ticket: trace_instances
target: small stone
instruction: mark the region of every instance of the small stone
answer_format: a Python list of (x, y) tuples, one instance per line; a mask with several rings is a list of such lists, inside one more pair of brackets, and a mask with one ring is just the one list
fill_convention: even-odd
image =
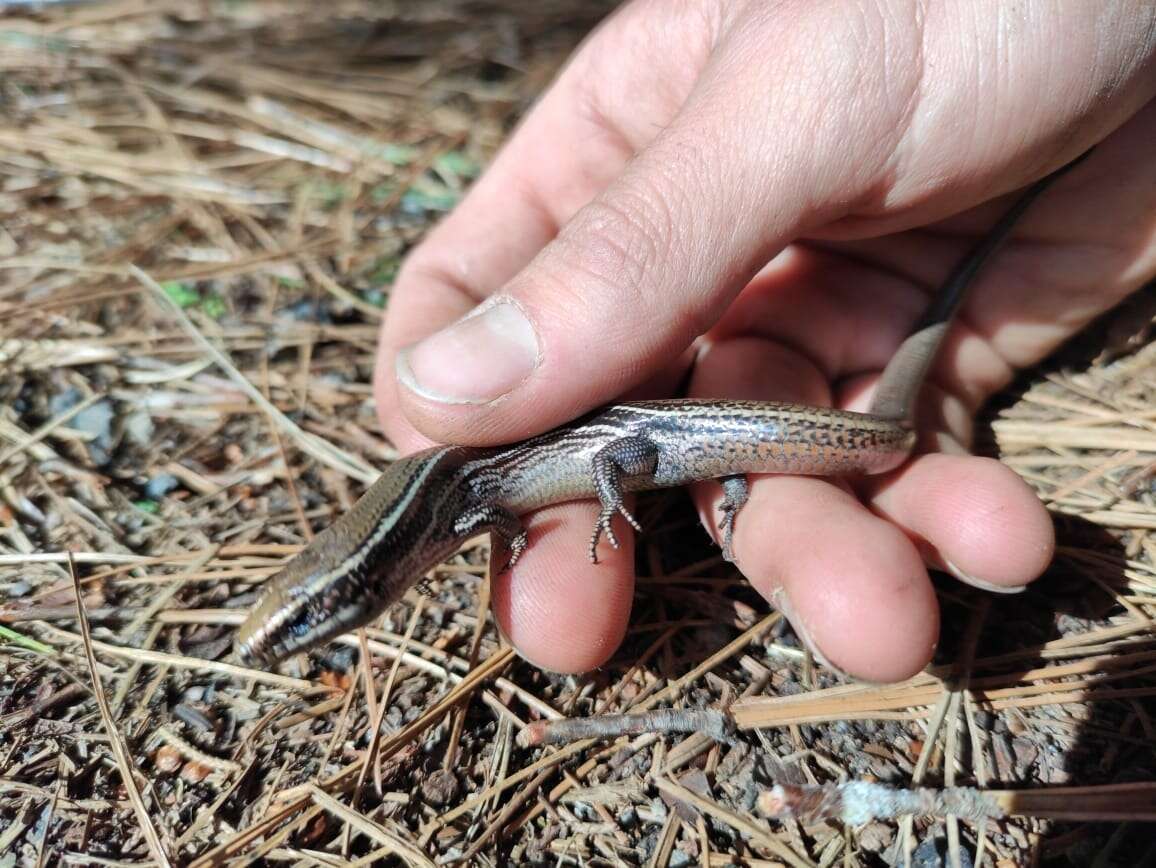
[(455, 799), (460, 789), (458, 780), (451, 771), (444, 769), (438, 769), (431, 774), (422, 782), (421, 789), (424, 800), (429, 804), (438, 807), (444, 806)]
[(114, 442), (112, 426), (115, 416), (112, 404), (107, 400), (101, 400), (78, 413), (70, 423), (71, 427), (89, 436), (87, 445), (90, 456), (95, 465), (100, 466), (108, 462)]
[(125, 435), (129, 442), (139, 447), (145, 447), (150, 443), (154, 435), (155, 427), (151, 415), (143, 410), (136, 410), (128, 414), (123, 423)]
[(895, 829), (887, 823), (879, 821), (873, 821), (862, 827), (858, 832), (857, 837), (859, 846), (865, 851), (873, 853), (880, 853), (890, 846), (895, 836)]
[(198, 783), (202, 781), (212, 773), (212, 769), (208, 766), (196, 761), (190, 761), (183, 766), (180, 772), (180, 778), (187, 783)]
[(144, 492), (145, 496), (151, 500), (160, 500), (168, 493), (179, 486), (179, 481), (174, 475), (166, 473), (161, 473), (150, 477), (145, 485)]
[(183, 759), (179, 751), (175, 748), (167, 744), (161, 746), (154, 755), (153, 760), (154, 764), (158, 771), (168, 773), (172, 773), (180, 769), (183, 763)]
[[(921, 842), (913, 853), (911, 862), (912, 868), (944, 868), (948, 863), (946, 842), (939, 838), (928, 838)], [(960, 868), (973, 868), (971, 856), (967, 848), (960, 846), (959, 861)]]
[(57, 416), (66, 412), (78, 404), (83, 400), (83, 395), (80, 390), (74, 387), (71, 387), (49, 397), (48, 406), (49, 413), (53, 416)]
[(572, 811), (577, 818), (584, 822), (595, 822), (600, 819), (594, 807), (587, 803), (583, 802), (575, 802), (570, 805)]

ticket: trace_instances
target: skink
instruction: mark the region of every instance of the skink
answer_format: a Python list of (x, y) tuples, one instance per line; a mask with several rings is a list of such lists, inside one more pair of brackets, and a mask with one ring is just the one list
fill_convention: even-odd
[(928, 310), (885, 368), (869, 413), (779, 403), (729, 400), (672, 399), (614, 404), (536, 437), (503, 447), (436, 446), (392, 463), (349, 512), (320, 534), (273, 578), (237, 634), (238, 657), (246, 663), (268, 665), (370, 622), (471, 537), (489, 531), (506, 543), (511, 566), (528, 545), (519, 515), (558, 502), (597, 498), (602, 505), (587, 552), (594, 561), (601, 536), (617, 547), (612, 521), (617, 514), (639, 529), (624, 503), (624, 493), (720, 478), (725, 489), (720, 521), (724, 555), (730, 560), (734, 519), (747, 497), (746, 473), (829, 475), (875, 474), (894, 469), (906, 460), (916, 440), (911, 413), (922, 382), (954, 315), (979, 270), (1004, 241), (1024, 210), (1067, 166), (1031, 185), (984, 238), (960, 261), (937, 292)]

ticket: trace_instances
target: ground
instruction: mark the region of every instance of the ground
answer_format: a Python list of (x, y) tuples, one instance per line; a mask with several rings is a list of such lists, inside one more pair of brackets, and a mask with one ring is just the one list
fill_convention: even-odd
[[(935, 668), (899, 686), (848, 683), (815, 664), (783, 622), (720, 560), (679, 492), (642, 502), (641, 580), (628, 641), (608, 666), (581, 678), (550, 675), (524, 662), (502, 643), (487, 608), (484, 544), (464, 550), (364, 636), (291, 661), (273, 674), (237, 666), (232, 635), (263, 581), (396, 455), (378, 429), (368, 387), (376, 331), (400, 258), (454, 202), (605, 6), (575, 2), (199, 2), (112, 0), (106, 3), (0, 4), (0, 656), (0, 865), (171, 863), (411, 864), (756, 865), (1153, 865), (1149, 830), (1126, 820), (1155, 819), (1156, 525), (1156, 350), (1147, 338), (1156, 305), (1149, 290), (1020, 382), (994, 408), (980, 439), (1035, 487), (1055, 515), (1062, 545), (1050, 573), (1024, 596), (997, 599), (944, 581), (945, 633)], [(625, 732), (547, 746), (528, 744), (535, 721), (667, 709)], [(922, 800), (915, 815), (893, 820), (886, 808), (903, 795)], [(776, 785), (797, 816), (769, 819)], [(880, 782), (906, 792), (815, 787)], [(696, 711), (711, 712), (721, 739), (703, 733)], [(77, 619), (75, 580), (89, 629)], [(856, 797), (859, 815), (839, 814)]]

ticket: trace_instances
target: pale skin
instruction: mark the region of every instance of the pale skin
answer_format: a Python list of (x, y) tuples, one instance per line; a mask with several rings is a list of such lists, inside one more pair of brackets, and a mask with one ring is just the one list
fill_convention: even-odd
[[(538, 433), (616, 398), (669, 395), (689, 372), (689, 395), (784, 400), (865, 409), (875, 377), (949, 266), (1007, 205), (1010, 193), (1096, 144), (1093, 156), (1046, 194), (975, 288), (933, 372), (920, 413), (923, 453), (895, 472), (859, 483), (771, 476), (755, 477), (733, 538), (738, 567), (825, 660), (855, 676), (880, 681), (903, 679), (929, 662), (940, 626), (929, 566), (988, 589), (1017, 590), (1039, 577), (1054, 553), (1052, 522), (1031, 489), (999, 462), (967, 455), (975, 415), (989, 396), (1156, 273), (1156, 9), (1141, 0), (928, 4), (899, 0), (748, 2), (639, 0), (623, 8), (587, 40), (462, 203), (409, 257), (394, 287), (381, 339), (375, 394), (386, 433), (406, 452), (434, 442), (496, 445)], [(608, 660), (624, 636), (634, 591), (632, 539), (590, 564), (584, 554), (596, 507), (582, 503), (553, 507), (528, 518), (531, 545), (513, 570), (496, 577), (492, 605), (504, 631), (526, 658), (553, 671), (585, 671)], [(717, 536), (718, 484), (702, 484), (692, 492), (707, 529)]]

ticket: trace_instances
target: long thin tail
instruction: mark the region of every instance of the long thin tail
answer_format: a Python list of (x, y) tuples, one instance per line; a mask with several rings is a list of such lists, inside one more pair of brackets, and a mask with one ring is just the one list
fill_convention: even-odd
[(1014, 227), (1033, 202), (1055, 181), (1087, 156), (1087, 152), (1081, 156), (1029, 186), (994, 226), (956, 265), (937, 292), (919, 322), (894, 355), (884, 370), (870, 410), (874, 414), (911, 423), (915, 401), (932, 362), (953, 319), (975, 279), (996, 251), (1002, 247)]

